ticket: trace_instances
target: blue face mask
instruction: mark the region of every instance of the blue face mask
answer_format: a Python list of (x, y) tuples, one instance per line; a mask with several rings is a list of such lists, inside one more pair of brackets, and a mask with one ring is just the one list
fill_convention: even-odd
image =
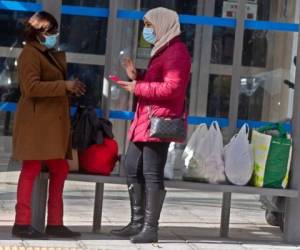
[(45, 41), (40, 43), (42, 44), (48, 48), (49, 49), (50, 49), (54, 48), (57, 43), (58, 38), (58, 34), (53, 34), (55, 35), (43, 36), (45, 37)]
[(156, 34), (155, 36), (153, 28), (150, 28), (144, 27), (143, 32), (143, 36), (145, 40), (146, 41), (151, 44), (154, 44), (156, 41)]

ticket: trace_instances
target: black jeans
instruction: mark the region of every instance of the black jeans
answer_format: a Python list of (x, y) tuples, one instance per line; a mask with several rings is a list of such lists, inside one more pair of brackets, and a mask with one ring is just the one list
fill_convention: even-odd
[(168, 152), (169, 142), (130, 142), (126, 155), (125, 162), (125, 168), (126, 170), (128, 183), (137, 183), (146, 184), (146, 187), (149, 187), (157, 189), (164, 189), (164, 168), (166, 163)]

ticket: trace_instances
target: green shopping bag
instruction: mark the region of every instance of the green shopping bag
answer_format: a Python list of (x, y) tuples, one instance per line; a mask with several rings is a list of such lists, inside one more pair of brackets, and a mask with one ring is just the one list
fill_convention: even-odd
[[(253, 178), (254, 186), (260, 187), (277, 188), (286, 188), (288, 181), (289, 172), (290, 168), (292, 147), (292, 142), (285, 130), (281, 124), (276, 123), (271, 125), (260, 128), (252, 132), (252, 141), (254, 153), (254, 173)], [(270, 131), (276, 132), (276, 135), (269, 135)]]

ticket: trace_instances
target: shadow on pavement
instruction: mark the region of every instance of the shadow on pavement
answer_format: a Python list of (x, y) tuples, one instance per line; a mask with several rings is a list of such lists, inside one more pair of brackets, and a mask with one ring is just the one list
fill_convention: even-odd
[[(270, 227), (258, 227), (243, 229), (245, 228), (234, 228), (230, 229), (230, 234), (229, 238), (223, 238), (219, 237), (219, 228), (198, 227), (194, 227), (162, 226), (160, 229), (159, 238), (162, 243), (195, 243), (212, 242), (216, 243), (229, 244), (234, 242), (251, 244), (268, 244), (284, 245), (280, 231), (274, 233), (274, 229)], [(122, 238), (111, 235), (110, 230), (120, 228), (119, 226), (103, 226), (100, 233), (91, 233), (91, 227), (87, 226), (70, 226), (71, 230), (82, 232), (82, 237), (75, 239), (62, 239), (65, 240), (99, 241), (104, 240), (121, 240), (128, 241), (128, 238)], [(0, 241), (21, 240), (11, 236), (11, 226), (0, 226)], [(56, 238), (52, 238), (48, 240), (59, 240)]]

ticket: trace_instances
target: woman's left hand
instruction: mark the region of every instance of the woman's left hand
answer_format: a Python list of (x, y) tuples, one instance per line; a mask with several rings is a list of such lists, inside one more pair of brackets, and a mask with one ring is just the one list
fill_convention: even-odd
[(124, 89), (131, 93), (134, 93), (136, 84), (136, 81), (130, 81), (132, 82), (124, 81), (118, 81), (117, 83)]

